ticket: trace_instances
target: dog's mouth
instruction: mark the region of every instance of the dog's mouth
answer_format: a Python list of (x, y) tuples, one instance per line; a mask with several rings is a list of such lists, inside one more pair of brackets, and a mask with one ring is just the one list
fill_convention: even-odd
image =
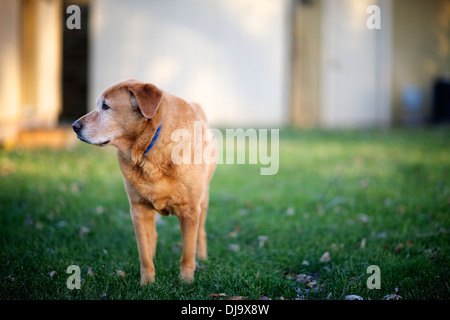
[(77, 133), (77, 138), (86, 143), (91, 144), (102, 147), (106, 145), (111, 141), (109, 140), (108, 140), (104, 142), (98, 143), (94, 143), (85, 139), (84, 137), (78, 134)]
[(100, 143), (94, 144), (101, 147), (106, 145), (111, 141), (109, 140), (106, 141), (102, 143)]

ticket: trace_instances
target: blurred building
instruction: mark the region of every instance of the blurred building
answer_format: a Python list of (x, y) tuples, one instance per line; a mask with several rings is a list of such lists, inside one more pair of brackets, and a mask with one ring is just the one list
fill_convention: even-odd
[[(444, 97), (448, 94), (450, 67), (450, 0), (229, 0), (64, 0), (1, 0), (0, 5), (0, 141), (13, 141), (23, 130), (53, 128), (62, 123), (69, 123), (91, 109), (98, 94), (112, 83), (125, 78), (134, 78), (153, 83), (172, 93), (203, 105), (213, 126), (220, 127), (278, 127), (289, 125), (304, 127), (367, 127), (425, 123), (433, 119), (434, 101), (441, 101), (444, 116), (449, 108), (447, 99), (434, 99), (433, 83), (442, 78)], [(65, 23), (73, 13), (65, 11), (73, 3), (80, 8), (81, 29), (69, 29)], [(368, 26), (377, 13), (368, 9), (372, 4), (379, 7), (379, 28), (372, 29)]]

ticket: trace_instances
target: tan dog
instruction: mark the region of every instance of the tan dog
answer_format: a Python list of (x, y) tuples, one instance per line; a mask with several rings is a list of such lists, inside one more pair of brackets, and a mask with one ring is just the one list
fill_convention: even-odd
[[(183, 246), (180, 264), (180, 278), (189, 283), (194, 277), (196, 252), (199, 259), (207, 259), (205, 223), (209, 198), (209, 184), (215, 169), (215, 163), (187, 164), (175, 164), (171, 157), (172, 150), (176, 143), (171, 137), (175, 129), (186, 129), (194, 136), (194, 121), (201, 121), (204, 133), (208, 129), (205, 115), (199, 105), (189, 103), (160, 89), (154, 85), (130, 79), (119, 82), (106, 89), (97, 100), (95, 109), (72, 124), (74, 130), (80, 140), (99, 146), (112, 145), (118, 147), (118, 159), (130, 205), (130, 209), (136, 237), (140, 261), (141, 285), (155, 280), (155, 270), (153, 262), (157, 244), (156, 219), (156, 211), (164, 215), (173, 214), (177, 216), (180, 222)], [(203, 141), (203, 149), (214, 142), (211, 138)]]

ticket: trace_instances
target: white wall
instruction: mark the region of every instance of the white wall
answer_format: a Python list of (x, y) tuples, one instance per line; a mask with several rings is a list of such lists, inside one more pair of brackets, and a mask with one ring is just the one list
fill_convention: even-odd
[(215, 0), (133, 0), (129, 1), (115, 0), (97, 0), (92, 2), (90, 14), (90, 86), (89, 99), (93, 105), (96, 97), (104, 88), (121, 79), (134, 78), (153, 83), (172, 93), (191, 101), (199, 102), (204, 108), (211, 124), (215, 126), (278, 126), (287, 122), (289, 106), (288, 92), (289, 82), (288, 74), (290, 25), (288, 8), (289, 0), (274, 1), (270, 0), (238, 0), (233, 1)]
[[(389, 0), (322, 0), (321, 39), (322, 57), (321, 110), (320, 123), (327, 127), (345, 127), (386, 126), (390, 124), (392, 111), (391, 98), (391, 37), (390, 4)], [(365, 24), (370, 15), (366, 9), (373, 4), (379, 5), (381, 12), (381, 29), (370, 30)]]

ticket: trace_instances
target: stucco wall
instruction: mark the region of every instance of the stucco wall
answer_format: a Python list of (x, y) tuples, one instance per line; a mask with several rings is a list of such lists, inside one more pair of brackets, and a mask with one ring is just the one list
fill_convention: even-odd
[(139, 0), (126, 1), (116, 0), (100, 0), (92, 2), (90, 18), (90, 81), (89, 100), (93, 105), (96, 97), (104, 88), (121, 79), (134, 78), (155, 84), (172, 93), (191, 101), (199, 102), (206, 110), (210, 123), (216, 126), (277, 126), (287, 122), (289, 110), (289, 79), (288, 75), (290, 27), (288, 9), (289, 1), (253, 0), (232, 1), (214, 0), (155, 0), (151, 1)]

